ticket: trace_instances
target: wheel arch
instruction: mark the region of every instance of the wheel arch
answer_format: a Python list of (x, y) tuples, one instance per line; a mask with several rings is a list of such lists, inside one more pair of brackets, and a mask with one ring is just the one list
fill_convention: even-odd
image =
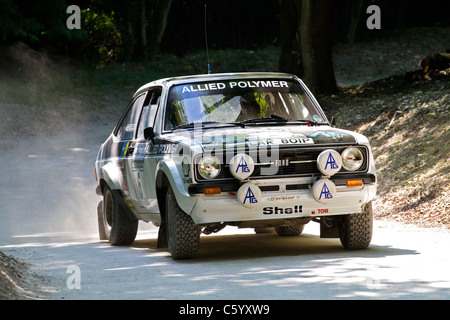
[[(155, 182), (156, 192), (157, 190), (158, 205), (162, 204), (165, 208), (165, 195), (169, 186), (171, 187), (174, 193), (177, 202), (181, 209), (186, 213), (190, 215), (192, 210), (195, 205), (196, 201), (196, 196), (191, 196), (188, 192), (182, 176), (181, 176), (176, 163), (173, 159), (164, 159), (158, 164)], [(165, 210), (160, 207), (160, 211), (162, 212)]]
[(112, 190), (114, 190), (121, 189), (122, 173), (120, 169), (111, 162), (109, 162), (109, 163), (103, 166), (100, 170), (100, 177), (99, 182), (102, 193), (104, 190), (105, 186), (107, 186)]

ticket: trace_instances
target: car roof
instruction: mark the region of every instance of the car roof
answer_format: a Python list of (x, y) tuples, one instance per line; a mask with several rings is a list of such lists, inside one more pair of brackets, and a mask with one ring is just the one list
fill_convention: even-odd
[(165, 78), (153, 81), (146, 84), (142, 86), (136, 91), (135, 96), (143, 91), (144, 91), (153, 86), (159, 85), (162, 86), (169, 86), (181, 84), (188, 83), (203, 81), (208, 81), (231, 80), (235, 79), (258, 78), (274, 78), (293, 79), (297, 76), (290, 74), (286, 73), (272, 72), (241, 72), (239, 73), (226, 73), (206, 74), (192, 75), (173, 77)]

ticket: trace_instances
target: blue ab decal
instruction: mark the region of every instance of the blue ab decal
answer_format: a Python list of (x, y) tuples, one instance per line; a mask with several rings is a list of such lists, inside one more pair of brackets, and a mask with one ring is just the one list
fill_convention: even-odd
[(248, 189), (245, 197), (243, 203), (244, 205), (246, 202), (248, 198), (249, 202), (250, 203), (257, 203), (258, 201), (255, 196), (250, 187)]
[(325, 171), (327, 168), (329, 164), (330, 166), (330, 168), (333, 169), (337, 169), (339, 168), (337, 164), (335, 159), (334, 158), (330, 152), (325, 166)]
[(241, 157), (241, 160), (240, 160), (238, 165), (236, 169), (236, 173), (238, 172), (240, 168), (241, 168), (241, 169), (243, 173), (248, 172), (250, 172), (250, 170), (247, 163), (244, 158), (245, 157)]
[(324, 182), (319, 198), (320, 201), (322, 199), (322, 195), (324, 195), (324, 198), (327, 199), (332, 199), (333, 197), (326, 184)]

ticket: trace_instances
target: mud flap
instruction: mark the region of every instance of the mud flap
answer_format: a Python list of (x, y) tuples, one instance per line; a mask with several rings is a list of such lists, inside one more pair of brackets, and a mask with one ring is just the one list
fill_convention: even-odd
[(340, 227), (342, 223), (342, 218), (338, 216), (332, 216), (328, 217), (321, 217), (320, 222), (320, 238), (339, 238), (340, 236)]
[(102, 240), (108, 240), (107, 235), (106, 237), (105, 231), (102, 225), (103, 223), (103, 200), (101, 200), (98, 204), (97, 209), (98, 221), (99, 239)]
[(167, 237), (166, 221), (162, 221), (161, 225), (158, 232), (157, 247), (158, 248), (168, 248)]

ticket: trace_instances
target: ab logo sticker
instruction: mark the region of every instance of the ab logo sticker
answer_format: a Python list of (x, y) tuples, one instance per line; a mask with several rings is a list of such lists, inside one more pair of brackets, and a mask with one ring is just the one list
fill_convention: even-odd
[(258, 205), (261, 199), (261, 191), (259, 187), (255, 184), (249, 182), (244, 184), (238, 189), (237, 196), (237, 200), (238, 200), (240, 204), (247, 208), (252, 208)]
[(250, 187), (249, 186), (246, 195), (244, 199), (243, 204), (246, 204), (246, 202), (248, 199), (250, 204), (258, 203), (258, 201), (255, 196)]
[(314, 199), (318, 202), (325, 204), (329, 203), (329, 202), (333, 201), (336, 195), (336, 188), (335, 184), (331, 181), (327, 179), (320, 179), (315, 182), (312, 187), (312, 191)]
[(236, 170), (235, 172), (237, 173), (239, 170), (240, 168), (243, 173), (247, 173), (251, 171), (250, 170), (246, 161), (245, 161), (244, 157), (241, 157), (241, 160), (240, 160)]
[(317, 166), (321, 173), (325, 175), (326, 176), (331, 176), (335, 174), (341, 169), (342, 165), (342, 159), (340, 154), (336, 151), (331, 149), (327, 149), (327, 150), (322, 151), (319, 155), (317, 159)]
[(330, 165), (330, 168), (333, 169), (338, 169), (339, 167), (336, 162), (336, 161), (332, 155), (332, 153), (329, 153), (329, 155), (325, 166), (325, 170), (327, 170), (328, 165)]
[(246, 154), (237, 154), (231, 159), (229, 169), (231, 174), (236, 178), (240, 180), (246, 179), (247, 178), (253, 173), (254, 169), (254, 163), (253, 158)]
[[(324, 196), (325, 197), (323, 198), (328, 200), (333, 198), (333, 197), (330, 191), (325, 183), (324, 182), (319, 198), (319, 200), (322, 200), (322, 196)], [(331, 157), (331, 154), (330, 155)]]

